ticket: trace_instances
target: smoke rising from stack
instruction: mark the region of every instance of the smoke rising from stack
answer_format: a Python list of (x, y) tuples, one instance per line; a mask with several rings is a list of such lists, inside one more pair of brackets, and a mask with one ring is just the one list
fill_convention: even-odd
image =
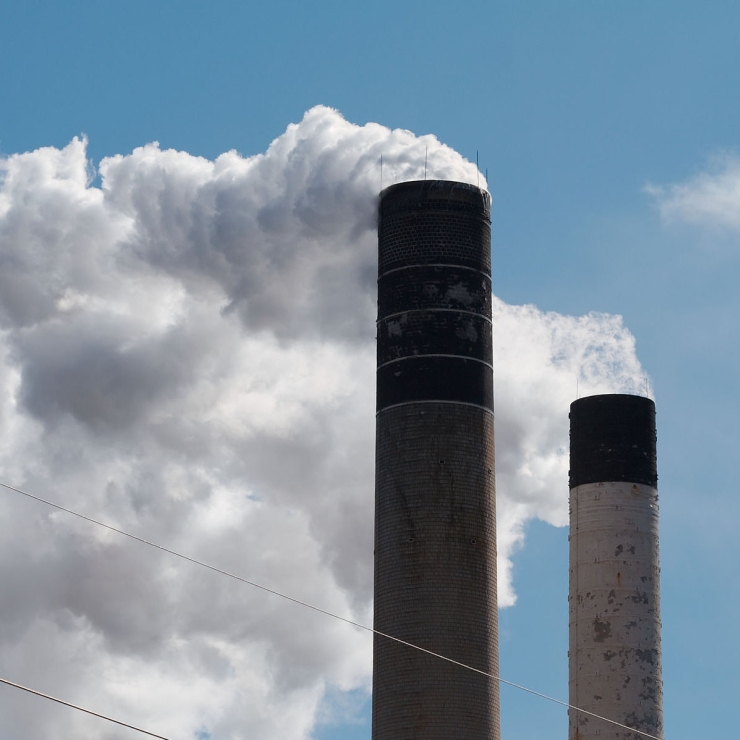
[[(475, 166), (431, 136), (347, 122), (335, 111), (319, 106), (280, 135), (266, 152), (249, 158), (230, 151), (214, 161), (149, 145), (99, 163), (99, 181), (91, 181), (84, 140), (3, 159), (0, 195), (0, 461), (3, 478), (124, 529), (254, 578), (364, 622), (371, 621), (376, 217), (381, 152), (385, 184), (423, 177), (424, 151), (428, 148), (428, 177), (476, 182)], [(340, 711), (329, 697), (354, 689), (367, 696), (371, 666), (371, 641), (339, 625), (310, 617), (29, 505), (4, 496), (0, 501), (0, 580), (7, 605), (0, 631), (0, 659), (10, 678), (179, 737), (207, 731), (216, 737), (307, 738), (317, 719)], [(639, 392), (645, 383), (632, 336), (618, 317), (596, 314), (575, 318), (506, 303), (492, 297), (496, 336), (499, 604), (511, 604), (515, 597), (507, 560), (531, 517), (566, 524), (567, 425), (561, 411), (571, 399), (579, 372), (581, 393)], [(97, 736), (98, 724), (0, 691), (0, 736), (16, 740), (63, 740)]]

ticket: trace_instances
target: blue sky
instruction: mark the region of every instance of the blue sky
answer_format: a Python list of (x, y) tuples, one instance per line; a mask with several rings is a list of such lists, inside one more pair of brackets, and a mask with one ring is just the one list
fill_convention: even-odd
[[(492, 193), (493, 292), (510, 305), (533, 303), (541, 310), (579, 316), (592, 311), (620, 314), (637, 341), (637, 355), (652, 379), (658, 412), (666, 739), (681, 740), (709, 732), (730, 736), (740, 654), (734, 635), (740, 601), (736, 572), (740, 548), (735, 532), (739, 514), (736, 477), (740, 307), (739, 293), (740, 231), (720, 217), (671, 210), (672, 186), (731, 171), (740, 145), (740, 7), (731, 2), (468, 2), (455, 7), (434, 1), (361, 4), (330, 2), (43, 2), (28, 0), (22, 3), (0, 2), (0, 153), (5, 156), (48, 146), (65, 147), (74, 136), (87, 135), (92, 163), (151, 142), (211, 159), (233, 148), (245, 156), (259, 153), (316, 104), (336, 108), (347, 120), (431, 134), (486, 171)], [(527, 524), (526, 543), (513, 557), (517, 604), (501, 612), (501, 675), (562, 699), (567, 697), (567, 530), (536, 521)], [(502, 693), (503, 736), (531, 740), (567, 733), (564, 711), (506, 688)], [(320, 725), (316, 740), (369, 738), (369, 705), (362, 691), (344, 699), (354, 707), (339, 726)]]

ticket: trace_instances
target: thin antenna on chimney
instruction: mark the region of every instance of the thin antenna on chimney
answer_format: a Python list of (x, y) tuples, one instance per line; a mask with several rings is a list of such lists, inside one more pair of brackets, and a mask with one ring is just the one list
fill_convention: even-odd
[(424, 176), (424, 180), (426, 180), (427, 174), (427, 167), (428, 151), (428, 147), (425, 147), (425, 157)]

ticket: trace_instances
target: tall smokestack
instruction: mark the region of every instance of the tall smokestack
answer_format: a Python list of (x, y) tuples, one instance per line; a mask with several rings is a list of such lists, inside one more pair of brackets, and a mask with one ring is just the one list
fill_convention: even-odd
[[(381, 193), (379, 220), (375, 553), (375, 629), (495, 675), (498, 671), (490, 254), (490, 200), (488, 194), (469, 184), (443, 181), (416, 181), (391, 186)], [(497, 681), (376, 635), (374, 645), (373, 709), (372, 740), (499, 740), (499, 698)]]
[[(650, 399), (629, 395), (598, 395), (575, 400), (570, 409), (570, 590), (569, 679), (571, 704), (661, 738), (663, 727), (659, 595), (658, 523), (655, 406)], [(570, 709), (569, 716), (569, 740), (583, 740), (594, 737), (604, 740), (642, 740), (643, 736)]]

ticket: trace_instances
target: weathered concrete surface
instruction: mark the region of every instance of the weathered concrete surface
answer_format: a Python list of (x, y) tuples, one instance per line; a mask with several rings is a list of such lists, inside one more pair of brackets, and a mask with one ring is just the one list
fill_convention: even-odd
[[(647, 485), (621, 481), (589, 483), (570, 489), (570, 573), (569, 620), (570, 638), (569, 665), (570, 703), (574, 705), (660, 737), (663, 731), (658, 542), (658, 497), (656, 488)], [(570, 710), (569, 739), (576, 740), (597, 737), (601, 740), (640, 740), (640, 735)]]

